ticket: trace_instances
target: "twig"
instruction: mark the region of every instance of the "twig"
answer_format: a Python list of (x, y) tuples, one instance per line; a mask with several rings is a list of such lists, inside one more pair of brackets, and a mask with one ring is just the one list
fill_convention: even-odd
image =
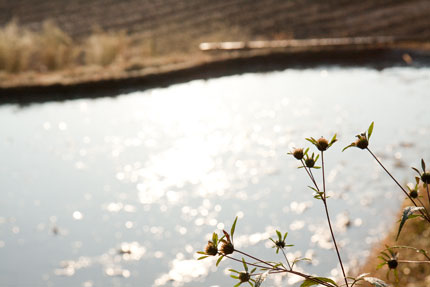
[(326, 193), (325, 180), (324, 155), (323, 157), (324, 152), (322, 150), (321, 152), (322, 171), (323, 185), (323, 189), (324, 197), (322, 200), (324, 204), (327, 219), (330, 231), (339, 261), (341, 267), (345, 282), (347, 287), (349, 286), (347, 280), (346, 273), (345, 273), (343, 264), (338, 247), (336, 241), (333, 230), (331, 225), (331, 221), (329, 216), (328, 207), (326, 199)]
[[(417, 208), (418, 206), (411, 196), (409, 194), (401, 185), (393, 176), (385, 167), (379, 160), (372, 152), (368, 147), (366, 148), (369, 152), (374, 158), (378, 163), (384, 170), (393, 180), (399, 187), (410, 200)], [(428, 215), (426, 214), (421, 210), (420, 211), (420, 212), (426, 220), (430, 223), (430, 219)]]

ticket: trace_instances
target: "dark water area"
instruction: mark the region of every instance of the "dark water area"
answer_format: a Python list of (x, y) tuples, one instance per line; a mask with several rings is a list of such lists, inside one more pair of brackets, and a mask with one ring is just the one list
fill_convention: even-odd
[[(288, 243), (296, 245), (287, 251), (290, 258), (301, 256), (312, 258), (312, 263), (298, 266), (307, 272), (336, 277), (339, 271), (326, 226), (322, 204), (314, 199), (304, 172), (287, 152), (294, 147), (309, 145), (303, 138), (338, 135), (339, 140), (326, 155), (328, 192), (331, 196), (329, 204), (343, 258), (351, 269), (364, 261), (372, 246), (382, 238), (395, 221), (403, 196), (367, 153), (357, 149), (340, 151), (375, 120), (375, 127), (371, 142), (372, 149), (403, 184), (412, 181), (414, 174), (409, 166), (418, 166), (421, 158), (429, 159), (430, 118), (428, 113), (430, 82), (430, 69), (426, 67), (393, 67), (380, 70), (367, 67), (321, 66), (261, 73), (248, 73), (118, 94), (114, 97), (45, 102), (28, 105), (6, 104), (0, 106), (0, 191), (0, 286), (230, 286), (234, 281), (224, 273), (229, 267), (240, 268), (237, 264), (224, 262), (216, 269), (212, 260), (197, 261), (196, 251), (201, 250), (212, 232), (229, 228), (235, 216), (239, 216), (235, 242), (237, 247), (270, 260), (283, 260), (275, 255), (268, 239), (277, 229), (289, 232)], [(273, 276), (267, 286), (284, 286), (298, 281), (295, 277)]]

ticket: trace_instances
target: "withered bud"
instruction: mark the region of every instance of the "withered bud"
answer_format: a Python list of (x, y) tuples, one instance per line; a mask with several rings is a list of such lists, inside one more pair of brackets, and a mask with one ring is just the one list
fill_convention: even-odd
[(315, 160), (313, 158), (309, 158), (305, 160), (305, 163), (306, 167), (310, 168), (314, 167), (315, 163)]
[(220, 252), (225, 255), (228, 255), (233, 253), (234, 251), (234, 247), (232, 243), (227, 241), (223, 241), (223, 244), (221, 245)]
[(205, 248), (205, 253), (208, 255), (214, 256), (218, 254), (218, 250), (217, 246), (212, 242), (210, 240)]
[(297, 148), (293, 150), (293, 156), (298, 160), (302, 160), (304, 156), (304, 153), (303, 148)]
[(430, 184), (430, 172), (423, 172), (421, 176), (421, 179), (424, 183), (429, 184)]
[(387, 262), (389, 269), (396, 269), (398, 265), (398, 261), (396, 259), (392, 259)]
[(365, 137), (359, 137), (354, 144), (357, 147), (361, 149), (365, 149), (367, 148), (369, 143), (367, 138)]
[(323, 151), (327, 150), (329, 146), (328, 140), (323, 137), (322, 137), (317, 140), (317, 145), (316, 145), (318, 150)]
[(409, 194), (411, 198), (417, 198), (418, 197), (418, 193), (417, 190), (411, 190)]
[(251, 277), (249, 273), (245, 272), (240, 272), (238, 277), (239, 277), (240, 282), (242, 283), (247, 282), (249, 281)]

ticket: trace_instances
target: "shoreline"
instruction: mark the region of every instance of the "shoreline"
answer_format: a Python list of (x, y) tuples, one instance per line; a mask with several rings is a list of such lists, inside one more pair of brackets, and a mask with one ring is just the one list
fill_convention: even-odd
[[(189, 55), (181, 61), (174, 63), (165, 63), (157, 67), (150, 66), (136, 71), (117, 71), (65, 78), (60, 76), (61, 72), (52, 73), (47, 78), (31, 81), (21, 81), (18, 74), (12, 84), (0, 83), (0, 104), (18, 104), (23, 105), (41, 102), (85, 98), (111, 97), (128, 92), (172, 85), (193, 80), (214, 78), (250, 72), (265, 72), (281, 70), (289, 68), (309, 68), (321, 66), (359, 66), (373, 68), (378, 70), (395, 66), (430, 66), (430, 48), (427, 44), (419, 45), (408, 44), (392, 47), (380, 46), (366, 47), (324, 48), (318, 47), (303, 49), (273, 49), (234, 51)], [(404, 55), (410, 58), (411, 62), (405, 61)]]
[[(401, 206), (399, 211), (396, 215), (396, 221), (390, 226), (386, 237), (376, 244), (370, 251), (370, 253), (365, 262), (358, 270), (357, 275), (364, 273), (371, 273), (367, 276), (376, 277), (396, 287), (393, 272), (390, 272), (389, 281), (386, 277), (388, 267), (384, 266), (380, 269), (376, 270), (376, 266), (383, 261), (377, 257), (383, 249), (384, 251), (386, 245), (391, 246), (411, 246), (417, 248), (424, 249), (430, 252), (430, 226), (425, 220), (417, 219), (409, 220), (404, 226), (398, 241), (395, 240), (398, 229), (398, 219), (400, 219), (404, 208), (413, 204), (406, 198)], [(399, 278), (399, 286), (406, 287), (426, 287), (430, 286), (430, 264), (402, 263), (398, 266)], [(421, 256), (414, 250), (401, 249), (399, 252), (399, 259), (422, 260)], [(423, 196), (423, 200), (427, 205), (428, 200), (423, 187), (420, 192)], [(369, 283), (362, 285), (368, 287), (373, 286)]]

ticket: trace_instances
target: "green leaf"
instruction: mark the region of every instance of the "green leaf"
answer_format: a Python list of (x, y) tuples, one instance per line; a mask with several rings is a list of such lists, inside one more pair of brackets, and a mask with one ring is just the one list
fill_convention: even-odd
[(368, 282), (374, 286), (377, 287), (388, 287), (389, 285), (382, 280), (374, 277), (364, 277), (364, 280)]
[(217, 245), (218, 240), (218, 236), (217, 233), (214, 232), (212, 236), (212, 240), (215, 245)]
[(374, 125), (374, 122), (372, 122), (369, 127), (368, 130), (368, 139), (369, 141), (372, 134)]
[(319, 193), (319, 191), (315, 188), (311, 186), (308, 186), (308, 188), (309, 188), (316, 192), (317, 193)]
[(282, 237), (282, 233), (280, 231), (276, 230), (276, 231), (279, 241), (281, 241)]
[(353, 279), (357, 281), (364, 278), (366, 276), (370, 274), (371, 273), (363, 273), (359, 275), (355, 278)]
[(421, 176), (421, 174), (418, 169), (414, 168), (416, 167), (410, 167), (415, 171)]
[(210, 256), (202, 256), (200, 257), (196, 260), (201, 260), (206, 258)]
[(314, 277), (306, 279), (300, 286), (301, 287), (307, 287), (315, 285), (318, 285), (319, 283), (314, 281), (312, 279), (316, 279), (320, 281), (326, 282), (332, 284), (334, 285), (332, 286), (338, 286), (332, 279), (324, 277)]
[[(236, 287), (237, 287), (241, 285), (243, 283), (241, 282), (240, 282), (235, 285), (233, 286)], [(235, 278), (238, 279), (240, 278)]]
[(415, 212), (419, 210), (423, 210), (424, 208), (425, 207), (420, 207), (411, 206), (404, 208), (402, 218), (400, 222), (399, 228), (398, 231), (396, 238), (396, 242), (398, 240), (400, 233), (407, 219), (414, 218), (415, 216), (410, 217)]
[(216, 266), (218, 266), (223, 258), (224, 258), (224, 256), (220, 256), (216, 263)]
[(425, 172), (426, 168), (426, 167), (425, 163), (423, 159), (421, 159), (421, 166), (424, 172)]
[(378, 270), (383, 267), (383, 266), (387, 264), (388, 263), (384, 261), (384, 262), (381, 263), (376, 266), (376, 270)]
[(307, 138), (305, 139), (315, 145), (316, 143), (317, 145), (317, 141), (312, 137), (311, 138)]
[(284, 235), (283, 240), (284, 242), (286, 240), (288, 233), (287, 231)]
[(244, 258), (242, 258), (243, 265), (246, 272), (248, 272), (248, 267), (246, 263)]
[(342, 152), (351, 147), (354, 147), (355, 145), (355, 143), (351, 143), (351, 144), (347, 146), (344, 148), (343, 148)]
[(233, 238), (234, 234), (237, 221), (238, 217), (236, 215), (236, 217), (233, 224), (231, 228), (231, 232), (230, 233), (233, 240)]
[(333, 145), (337, 140), (336, 136), (337, 138), (337, 134), (334, 134), (334, 135), (329, 144), (329, 146)]

